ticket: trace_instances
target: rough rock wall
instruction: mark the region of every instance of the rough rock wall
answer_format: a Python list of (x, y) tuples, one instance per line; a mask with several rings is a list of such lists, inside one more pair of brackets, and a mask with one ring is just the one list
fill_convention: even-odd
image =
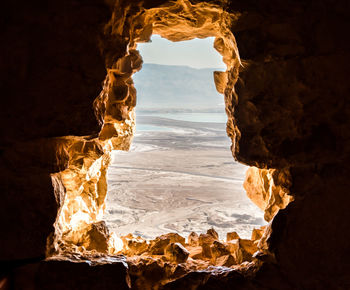
[[(230, 29), (232, 19), (229, 14), (224, 12), (220, 6), (206, 3), (201, 3), (194, 5), (186, 1), (166, 3), (158, 7), (145, 9), (140, 2), (132, 3), (124, 0), (116, 4), (110, 21), (104, 28), (104, 34), (101, 43), (101, 50), (105, 58), (107, 73), (102, 92), (94, 102), (97, 117), (102, 126), (99, 136), (84, 143), (74, 139), (67, 148), (69, 161), (66, 169), (53, 175), (55, 182), (63, 185), (55, 187), (56, 192), (64, 191), (56, 195), (64, 196), (55, 225), (55, 233), (51, 236), (48, 254), (67, 252), (73, 249), (79, 251), (103, 249), (104, 253), (114, 253), (117, 246), (113, 243), (118, 239), (109, 233), (107, 229), (102, 229), (101, 221), (106, 193), (106, 171), (109, 161), (109, 155), (112, 149), (128, 149), (133, 134), (134, 124), (134, 114), (133, 110), (136, 104), (136, 91), (133, 85), (132, 74), (141, 69), (142, 60), (136, 48), (138, 42), (149, 41), (152, 33), (157, 33), (173, 41), (186, 40), (198, 37), (216, 36), (215, 48), (223, 55), (223, 59), (228, 68), (226, 72), (215, 72), (215, 79), (218, 90), (228, 95), (231, 91), (236, 80), (240, 63), (236, 43)], [(99, 240), (104, 246), (95, 241), (96, 236), (106, 236)]]
[(94, 142), (84, 137), (63, 137), (72, 135), (79, 136), (97, 136), (101, 126), (96, 119), (92, 103), (101, 90), (101, 83), (106, 75), (104, 58), (100, 54), (99, 41), (103, 26), (110, 16), (110, 8), (101, 1), (55, 1), (48, 3), (33, 3), (25, 1), (9, 1), (2, 4), (1, 37), (3, 41), (1, 48), (2, 62), (1, 69), (1, 92), (2, 96), (1, 115), (1, 203), (0, 220), (2, 232), (0, 255), (1, 260), (27, 259), (44, 257), (47, 237), (53, 228), (60, 202), (64, 197), (64, 188), (58, 183), (52, 184), (51, 174), (67, 169), (71, 160), (68, 151), (72, 149), (71, 143), (90, 144)]
[(272, 235), (270, 239), (270, 250), (275, 253), (278, 267), (291, 287), (320, 288), (349, 288), (349, 281), (346, 277), (349, 267), (345, 257), (349, 256), (349, 245), (348, 222), (350, 215), (347, 205), (349, 201), (347, 194), (349, 183), (347, 176), (349, 157), (349, 84), (347, 80), (349, 75), (349, 37), (341, 32), (349, 28), (349, 21), (345, 12), (350, 6), (344, 1), (243, 1), (232, 1), (229, 10), (242, 13), (240, 19), (233, 25), (232, 30), (236, 38), (243, 65), (236, 87), (238, 100), (233, 113), (240, 132), (234, 150), (237, 159), (252, 166), (272, 168), (283, 171), (289, 168), (292, 185), (289, 189), (296, 200), (285, 209), (279, 212), (272, 222)]
[[(172, 40), (188, 39), (195, 36), (216, 36), (215, 46), (228, 65), (228, 73), (214, 75), (218, 90), (224, 93), (228, 117), (228, 132), (233, 141), (232, 149), (236, 160), (263, 169), (247, 177), (248, 194), (256, 194), (265, 203), (280, 194), (280, 190), (257, 190), (256, 184), (264, 184), (264, 176), (271, 174), (269, 184), (279, 185), (287, 175), (288, 191), (296, 200), (272, 219), (265, 245), (275, 256), (274, 264), (267, 262), (250, 281), (255, 287), (326, 288), (347, 288), (349, 265), (345, 260), (349, 255), (348, 211), (349, 129), (349, 83), (349, 41), (343, 31), (349, 28), (346, 12), (349, 8), (346, 1), (180, 1), (176, 8), (161, 1), (143, 1), (143, 7), (153, 12), (147, 15), (134, 1), (103, 2), (91, 1), (55, 1), (45, 5), (16, 1), (3, 5), (2, 38), (7, 45), (1, 46), (2, 55), (1, 90), (3, 102), (1, 109), (1, 203), (0, 220), (2, 231), (0, 260), (6, 268), (10, 261), (42, 258), (45, 253), (47, 236), (56, 231), (49, 243), (57, 245), (51, 250), (58, 251), (63, 247), (56, 238), (65, 236), (67, 241), (88, 248), (94, 248), (93, 237), (108, 240), (111, 236), (98, 221), (106, 192), (105, 172), (111, 149), (127, 149), (133, 134), (133, 109), (136, 97), (130, 74), (140, 68), (141, 62), (135, 47), (135, 41), (147, 41), (152, 32), (149, 22), (154, 22), (153, 30)], [(177, 285), (201, 285), (226, 287), (235, 283), (243, 288), (247, 286), (245, 278), (232, 272), (226, 275), (195, 274), (183, 278)], [(209, 18), (201, 16), (202, 6), (208, 2), (219, 5), (232, 14), (232, 21), (226, 22), (226, 14), (210, 9)], [(232, 32), (236, 38), (242, 66), (239, 66), (239, 58)], [(229, 24), (232, 31), (220, 30)], [(195, 12), (195, 19), (185, 16)], [(191, 4), (199, 5), (192, 12)], [(282, 198), (280, 209), (286, 207)], [(76, 227), (82, 234), (74, 235)]]

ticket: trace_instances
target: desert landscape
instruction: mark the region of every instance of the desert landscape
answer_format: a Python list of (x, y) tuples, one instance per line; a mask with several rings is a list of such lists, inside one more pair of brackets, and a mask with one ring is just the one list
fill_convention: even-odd
[[(141, 111), (137, 116), (136, 134), (130, 152), (115, 151), (108, 175), (108, 193), (105, 219), (110, 229), (120, 235), (125, 235), (129, 233), (147, 238), (154, 238), (159, 235), (169, 232), (176, 232), (186, 237), (192, 231), (201, 233), (212, 227), (218, 232), (221, 239), (225, 238), (227, 232), (236, 231), (243, 238), (250, 238), (252, 229), (264, 225), (263, 212), (248, 199), (242, 186), (247, 167), (233, 160), (230, 150), (230, 141), (225, 132), (225, 113), (180, 113), (166, 114), (162, 112), (144, 115)], [(212, 122), (202, 122), (211, 118)], [(164, 115), (172, 118), (163, 118)]]

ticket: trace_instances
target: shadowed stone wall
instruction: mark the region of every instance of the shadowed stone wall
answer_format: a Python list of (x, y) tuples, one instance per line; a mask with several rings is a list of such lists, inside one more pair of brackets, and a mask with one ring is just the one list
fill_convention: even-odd
[[(1, 33), (3, 41), (1, 48), (2, 61), (1, 82), (2, 105), (1, 110), (0, 172), (2, 177), (0, 223), (2, 229), (0, 255), (3, 272), (13, 272), (18, 281), (29, 272), (11, 268), (29, 261), (44, 259), (48, 237), (51, 233), (49, 253), (59, 252), (67, 246), (59, 243), (62, 236), (73, 244), (82, 243), (89, 248), (97, 234), (92, 229), (103, 211), (106, 186), (104, 175), (109, 162), (109, 152), (113, 149), (127, 149), (132, 138), (133, 128), (133, 108), (136, 102), (131, 76), (142, 64), (132, 41), (147, 40), (152, 31), (149, 27), (133, 26), (131, 20), (138, 19), (139, 23), (150, 23), (142, 7), (132, 1), (56, 1), (40, 5), (22, 1), (7, 2), (2, 8)], [(217, 287), (266, 288), (348, 288), (349, 246), (348, 222), (350, 218), (348, 189), (349, 155), (349, 59), (348, 18), (349, 4), (345, 1), (210, 1), (221, 6), (227, 12), (232, 13), (231, 30), (236, 40), (239, 53), (226, 61), (232, 61), (229, 76), (216, 76), (217, 90), (224, 92), (228, 119), (228, 132), (233, 142), (232, 151), (237, 161), (266, 170), (273, 170), (273, 184), (279, 186), (288, 185), (286, 189), (269, 191), (271, 204), (282, 204), (286, 190), (295, 200), (274, 217), (261, 246), (264, 251), (260, 259), (267, 262), (250, 278), (232, 271), (215, 276), (210, 273), (191, 273), (165, 286), (174, 289), (191, 285), (211, 289)], [(252, 188), (254, 194), (261, 197), (268, 192), (261, 187), (252, 186), (269, 174), (255, 174), (253, 168), (247, 176), (246, 188)], [(144, 1), (143, 8), (159, 10), (159, 19), (169, 19), (158, 6), (167, 4), (162, 1)], [(59, 274), (66, 267), (47, 262), (42, 268)], [(181, 1), (183, 7), (210, 2), (206, 1)], [(167, 28), (158, 23), (158, 31), (166, 33)], [(227, 47), (218, 39), (216, 49)], [(101, 239), (109, 240), (109, 233), (105, 232)], [(185, 31), (189, 38), (194, 29)], [(236, 66), (239, 56), (242, 65)], [(139, 39), (132, 39), (131, 35), (138, 35)], [(231, 53), (236, 46), (231, 43)], [(36, 285), (46, 285), (44, 280)], [(193, 22), (194, 28), (201, 24)]]

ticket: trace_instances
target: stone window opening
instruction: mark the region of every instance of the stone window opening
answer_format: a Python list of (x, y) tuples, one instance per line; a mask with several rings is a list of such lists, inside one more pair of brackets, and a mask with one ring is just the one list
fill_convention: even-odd
[[(134, 80), (138, 96), (138, 104), (136, 108), (136, 134), (133, 141), (131, 152), (115, 151), (113, 163), (108, 168), (108, 192), (104, 217), (110, 230), (122, 237), (130, 233), (150, 240), (168, 232), (175, 232), (186, 238), (191, 232), (204, 233), (212, 227), (217, 231), (221, 240), (226, 240), (227, 232), (236, 231), (241, 238), (249, 239), (253, 228), (260, 228), (264, 223), (263, 217), (258, 207), (249, 200), (243, 188), (245, 173), (248, 168), (233, 160), (230, 148), (231, 144), (226, 132), (226, 115), (222, 94), (217, 93), (213, 80), (213, 72), (221, 69), (221, 59), (213, 48), (213, 39), (198, 40), (174, 43), (156, 36), (152, 42), (143, 44), (138, 50), (147, 63), (136, 74)], [(207, 50), (206, 54), (198, 49)], [(167, 50), (160, 57), (162, 50)]]
[[(113, 255), (125, 254), (132, 265), (144, 264), (151, 265), (154, 258), (143, 255), (145, 249), (153, 249), (151, 254), (159, 257), (159, 263), (171, 262), (175, 265), (172, 274), (163, 279), (168, 281), (177, 278), (175, 271), (176, 265), (186, 262), (190, 253), (182, 246), (187, 242), (176, 234), (157, 237), (152, 243), (130, 236), (122, 240), (108, 230), (103, 219), (107, 189), (106, 172), (111, 159), (111, 150), (128, 150), (133, 137), (135, 122), (136, 91), (131, 76), (141, 68), (142, 60), (137, 50), (137, 43), (148, 41), (153, 33), (172, 41), (189, 40), (193, 38), (215, 37), (214, 47), (222, 56), (227, 68), (226, 72), (214, 72), (214, 80), (217, 91), (224, 95), (227, 117), (227, 132), (232, 141), (233, 154), (239, 150), (237, 143), (241, 133), (236, 125), (234, 114), (234, 107), (238, 100), (234, 87), (237, 81), (242, 64), (235, 39), (230, 30), (234, 16), (223, 12), (219, 7), (208, 3), (196, 5), (186, 1), (177, 1), (163, 7), (146, 10), (124, 21), (128, 22), (129, 27), (120, 22), (119, 9), (115, 10), (115, 16), (108, 25), (108, 30), (117, 35), (130, 33), (119, 41), (126, 41), (125, 52), (118, 52), (118, 57), (111, 57), (107, 63), (108, 71), (101, 94), (97, 98), (94, 103), (97, 118), (104, 124), (97, 138), (88, 140), (72, 137), (63, 141), (62, 150), (66, 150), (69, 161), (68, 169), (51, 175), (57, 199), (60, 206), (55, 224), (55, 231), (48, 239), (47, 256), (77, 254), (88, 256), (104, 254)], [(229, 237), (233, 242), (226, 244), (219, 241), (215, 231), (210, 230), (200, 238), (194, 235), (188, 241), (204, 258), (187, 265), (187, 273), (196, 269), (208, 269), (209, 265), (226, 267), (236, 269), (260, 263), (259, 256), (268, 255), (268, 238), (272, 229), (268, 226), (253, 232), (252, 239), (240, 239), (235, 236)], [(292, 199), (288, 190), (290, 183), (289, 171), (251, 167), (248, 171), (244, 186), (248, 195), (265, 213), (265, 220), (270, 222), (279, 209), (285, 208)], [(131, 270), (138, 284), (144, 279), (138, 267)], [(121, 27), (128, 27), (128, 32), (122, 31)]]

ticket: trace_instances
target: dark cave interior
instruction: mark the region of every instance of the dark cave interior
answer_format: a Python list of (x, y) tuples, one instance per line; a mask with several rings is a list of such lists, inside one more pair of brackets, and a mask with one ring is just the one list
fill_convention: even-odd
[[(1, 107), (1, 203), (0, 220), (2, 231), (0, 254), (0, 289), (7, 289), (318, 289), (349, 289), (349, 202), (349, 103), (349, 25), (347, 1), (202, 1), (198, 0), (158, 1), (154, 0), (136, 1), (117, 0), (95, 1), (51, 1), (45, 4), (35, 4), (19, 0), (4, 3), (2, 11), (2, 52), (1, 89), (3, 103)], [(135, 43), (148, 41), (153, 32), (175, 41), (214, 36), (216, 49), (222, 56), (228, 70), (214, 74), (216, 89), (224, 95), (227, 117), (227, 132), (232, 141), (231, 149), (235, 160), (250, 166), (245, 183), (248, 196), (263, 207), (268, 225), (257, 237), (256, 251), (240, 264), (230, 267), (211, 266), (200, 270), (197, 266), (185, 267), (178, 261), (124, 256), (117, 248), (117, 242), (100, 219), (104, 209), (107, 190), (106, 173), (112, 150), (128, 150), (134, 134), (136, 94), (131, 75), (143, 67)]]

